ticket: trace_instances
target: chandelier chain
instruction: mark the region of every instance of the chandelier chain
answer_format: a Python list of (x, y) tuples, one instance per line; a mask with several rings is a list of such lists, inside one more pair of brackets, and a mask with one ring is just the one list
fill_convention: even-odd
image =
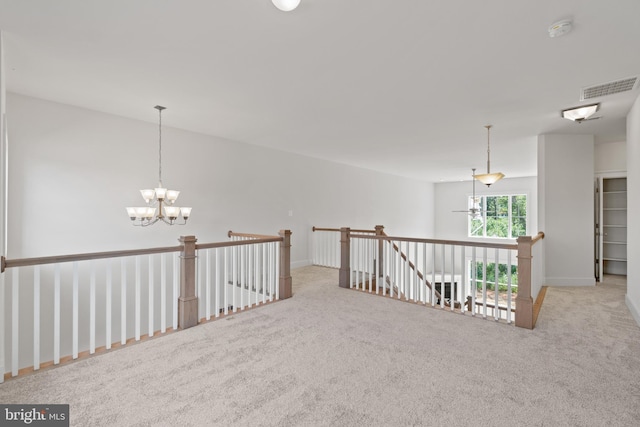
[(161, 188), (162, 186), (162, 111), (164, 107), (157, 106), (156, 108), (158, 109), (159, 113), (159, 167), (159, 184)]

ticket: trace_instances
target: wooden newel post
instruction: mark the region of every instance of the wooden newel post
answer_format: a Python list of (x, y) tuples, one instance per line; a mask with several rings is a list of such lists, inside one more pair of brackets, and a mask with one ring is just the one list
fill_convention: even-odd
[(196, 250), (195, 248), (197, 240), (195, 236), (181, 236), (179, 240), (183, 247), (180, 257), (180, 295), (178, 301), (178, 325), (179, 329), (184, 329), (189, 328), (198, 324), (198, 299), (195, 294), (196, 284)]
[(280, 273), (279, 282), (279, 299), (284, 299), (292, 297), (292, 278), (290, 272), (290, 261), (291, 257), (290, 252), (291, 245), (290, 241), (292, 232), (289, 230), (280, 230), (279, 234), (283, 239), (280, 244), (280, 258), (279, 262), (280, 264), (279, 269)]
[(531, 236), (521, 236), (517, 238), (518, 252), (517, 256), (518, 260), (518, 291), (516, 299), (515, 326), (521, 327), (529, 329), (533, 329), (533, 302), (531, 294), (532, 255), (532, 246), (533, 244)]
[(350, 288), (350, 269), (351, 271), (350, 262), (350, 227), (341, 227), (341, 237), (340, 241), (341, 245), (341, 253), (340, 257), (341, 261), (339, 273), (339, 286), (345, 288)]
[[(379, 272), (379, 277), (384, 277), (383, 267), (384, 265), (383, 259), (384, 253), (384, 244), (383, 240), (379, 240), (378, 243), (378, 257), (377, 257), (379, 268), (377, 271)], [(375, 236), (384, 236), (384, 226), (380, 225), (375, 225)]]

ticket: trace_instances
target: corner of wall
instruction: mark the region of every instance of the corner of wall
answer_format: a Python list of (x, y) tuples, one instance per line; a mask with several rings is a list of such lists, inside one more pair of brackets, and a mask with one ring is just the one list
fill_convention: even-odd
[(632, 300), (630, 298), (628, 294), (625, 297), (625, 301), (628, 308), (632, 316), (638, 325), (640, 326), (640, 308), (636, 306)]

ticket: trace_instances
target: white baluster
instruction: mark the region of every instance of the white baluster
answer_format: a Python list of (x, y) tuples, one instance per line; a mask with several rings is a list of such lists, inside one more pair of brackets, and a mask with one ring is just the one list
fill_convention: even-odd
[(73, 287), (72, 298), (73, 302), (72, 309), (72, 320), (73, 318), (72, 327), (72, 340), (73, 344), (72, 351), (72, 355), (73, 359), (77, 359), (78, 355), (79, 325), (79, 288), (78, 290), (79, 283), (78, 262), (73, 262)]
[(0, 374), (0, 384), (4, 383), (4, 374), (6, 370), (5, 357), (5, 323), (4, 318), (5, 296), (5, 274), (0, 274), (0, 306), (2, 309), (3, 315), (0, 315)]
[(495, 258), (494, 267), (495, 265), (494, 278), (494, 318), (496, 321), (499, 320), (500, 315), (500, 311), (498, 307), (499, 305), (499, 249), (495, 247), (495, 252), (494, 254)]
[(262, 304), (266, 303), (267, 281), (267, 245), (268, 244), (264, 243), (261, 245), (262, 257)]
[(229, 248), (225, 246), (224, 251), (224, 279), (223, 283), (224, 303), (224, 314), (227, 315), (228, 313), (228, 294), (229, 272), (229, 256), (228, 252)]
[(274, 250), (274, 255), (275, 261), (274, 259), (275, 269), (275, 288), (276, 300), (279, 300), (280, 276), (280, 242), (274, 242), (275, 249)]
[(173, 276), (173, 283), (172, 306), (173, 321), (172, 324), (173, 330), (177, 330), (178, 326), (178, 309), (179, 287), (179, 253), (174, 251), (173, 258), (173, 270), (172, 268)]
[(210, 249), (204, 250), (205, 260), (205, 316), (208, 321), (211, 317), (211, 305), (210, 307), (211, 297), (210, 293), (211, 285), (211, 274)]
[(482, 270), (483, 274), (482, 293), (483, 318), (486, 319), (487, 315), (487, 248), (483, 248), (483, 265)]
[(455, 311), (455, 298), (457, 294), (456, 291), (457, 283), (455, 279), (455, 246), (451, 244), (451, 263), (450, 286), (450, 307), (451, 311)]
[(60, 364), (60, 264), (55, 264), (54, 281), (54, 349), (54, 364)]
[(160, 254), (161, 265), (161, 269), (160, 273), (161, 279), (161, 287), (160, 294), (161, 304), (160, 308), (161, 326), (161, 333), (166, 333), (166, 304), (167, 306), (166, 297), (167, 292), (166, 289), (166, 261), (167, 253)]
[(106, 289), (105, 312), (105, 317), (106, 315), (105, 324), (106, 328), (105, 333), (105, 346), (107, 350), (111, 349), (112, 339), (112, 260), (108, 258), (106, 268)]
[(458, 288), (460, 293), (461, 311), (463, 314), (466, 310), (466, 295), (465, 291), (466, 285), (465, 287), (466, 281), (466, 268), (465, 257), (466, 247), (461, 245), (460, 264), (461, 274), (461, 278), (460, 283)]
[(235, 313), (237, 310), (236, 294), (236, 290), (238, 283), (238, 247), (234, 246), (232, 249), (232, 271), (233, 275), (232, 279), (233, 283), (232, 292), (232, 301), (233, 307), (232, 311)]
[(154, 332), (154, 259), (153, 255), (148, 255), (148, 336), (153, 338)]
[(121, 301), (121, 324), (120, 339), (121, 345), (125, 345), (127, 337), (127, 277), (126, 258), (121, 258), (121, 291), (120, 295)]
[(472, 278), (471, 282), (472, 286), (470, 291), (472, 299), (471, 304), (471, 308), (472, 316), (476, 316), (476, 305), (477, 283), (477, 272), (476, 251), (476, 247), (472, 247), (472, 263), (471, 278)]
[(221, 249), (216, 247), (215, 252), (215, 277), (214, 300), (214, 316), (217, 318), (220, 314), (220, 305), (221, 283), (221, 274), (220, 267)]
[(141, 261), (140, 256), (136, 256), (135, 259), (135, 340), (140, 341), (141, 327), (141, 271), (140, 273)]
[(90, 354), (95, 354), (96, 324), (96, 299), (95, 290), (96, 284), (95, 265), (93, 259), (90, 263), (90, 327), (89, 325), (90, 333)]
[(512, 299), (512, 251), (508, 249), (507, 256), (507, 312), (506, 317), (507, 315), (507, 322), (509, 325), (512, 321), (511, 317)]
[[(34, 268), (34, 322), (33, 345), (33, 356), (34, 360), (33, 365), (35, 371), (40, 369), (40, 266), (36, 265)], [(4, 370), (0, 371), (0, 375), (4, 376)]]
[(436, 268), (436, 245), (434, 242), (432, 245), (432, 266), (431, 270), (432, 274), (431, 281), (431, 306), (435, 308), (436, 296), (435, 292), (436, 290), (435, 274)]
[[(12, 376), (17, 376), (19, 371), (19, 268), (14, 268), (12, 272), (12, 306), (11, 343), (11, 358)], [(4, 375), (4, 372), (0, 374)]]

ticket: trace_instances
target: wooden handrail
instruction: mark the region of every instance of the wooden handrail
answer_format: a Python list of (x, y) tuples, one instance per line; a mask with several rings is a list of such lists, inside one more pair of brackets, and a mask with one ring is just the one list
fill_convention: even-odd
[(87, 253), (83, 254), (60, 255), (56, 256), (40, 257), (17, 259), (12, 260), (2, 257), (2, 266), (1, 271), (4, 272), (6, 268), (59, 263), (90, 260), (96, 259), (113, 258), (162, 253), (173, 252), (180, 252), (183, 246), (172, 246), (170, 247), (162, 247), (142, 249)]
[[(83, 261), (99, 259), (114, 258), (174, 252), (180, 252), (184, 247), (180, 246), (161, 247), (140, 249), (111, 251), (51, 256), (16, 259), (6, 259), (3, 255), (0, 262), (1, 267), (0, 271), (3, 272), (8, 268), (23, 267), (28, 266)], [(202, 244), (196, 244), (196, 249), (209, 249), (222, 247), (248, 245), (260, 243), (281, 242), (284, 238), (277, 236), (253, 235), (238, 233), (234, 233), (231, 235), (242, 236), (260, 236), (252, 240), (225, 242), (221, 242)]]
[(240, 237), (246, 237), (258, 239), (267, 239), (271, 238), (278, 237), (278, 236), (247, 233), (240, 233), (229, 230), (227, 234), (229, 238), (233, 236)]
[[(327, 231), (340, 232), (341, 230), (342, 229), (330, 228), (322, 228), (313, 226), (312, 229), (313, 232), (318, 231)], [(351, 234), (352, 233), (376, 233), (376, 230), (353, 229), (350, 229)]]
[(544, 238), (545, 236), (544, 232), (540, 231), (536, 236), (532, 237), (532, 242), (531, 240), (532, 245), (536, 243), (538, 241)]
[(221, 242), (202, 244), (196, 244), (196, 250), (209, 249), (215, 248), (237, 246), (258, 244), (261, 243), (279, 242), (284, 241), (282, 237), (269, 236), (264, 238), (259, 238), (248, 240), (231, 241), (227, 242)]
[(380, 236), (367, 236), (359, 235), (358, 238), (388, 241), (398, 241), (420, 243), (430, 243), (450, 245), (460, 246), (475, 247), (500, 249), (515, 250), (518, 248), (517, 244), (507, 244), (497, 243), (477, 242), (467, 241), (445, 240), (434, 239), (414, 238), (390, 236), (385, 234)]

